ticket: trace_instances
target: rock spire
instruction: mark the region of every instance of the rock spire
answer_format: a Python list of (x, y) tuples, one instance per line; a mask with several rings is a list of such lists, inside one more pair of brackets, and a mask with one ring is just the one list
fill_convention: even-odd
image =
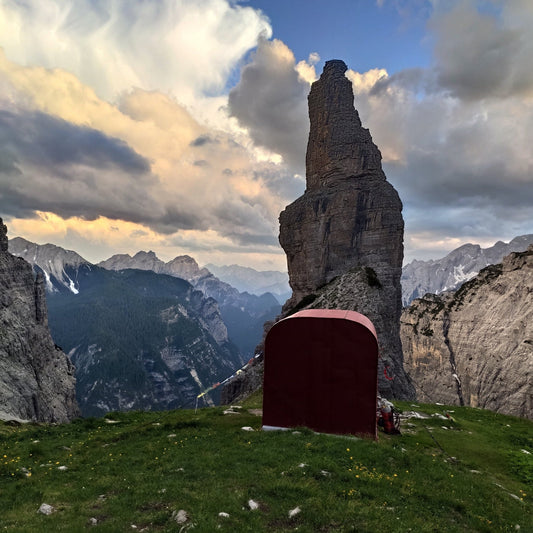
[(285, 314), (304, 303), (320, 301), (320, 306), (334, 308), (338, 305), (332, 298), (316, 298), (321, 289), (335, 279), (355, 269), (363, 269), (366, 275), (353, 278), (367, 281), (372, 288), (372, 297), (361, 298), (361, 286), (353, 286), (351, 303), (346, 291), (350, 292), (350, 287), (343, 287), (342, 304), (368, 316), (376, 327), (381, 348), (380, 389), (382, 394), (399, 398), (414, 397), (414, 390), (404, 373), (399, 328), (402, 305), (400, 280), (403, 257), (403, 231), (402, 204), (397, 192), (387, 180), (381, 166), (381, 154), (367, 129), (363, 128), (355, 106), (352, 85), (345, 75), (347, 68), (342, 60), (327, 61), (320, 79), (313, 84), (308, 98), (310, 123), (310, 130), (306, 159), (307, 190), (280, 214), (280, 242), (287, 255), (288, 269), (293, 295), (284, 308)]

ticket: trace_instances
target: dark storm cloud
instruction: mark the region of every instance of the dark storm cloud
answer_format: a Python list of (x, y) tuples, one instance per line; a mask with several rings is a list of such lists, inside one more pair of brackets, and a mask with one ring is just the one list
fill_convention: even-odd
[(139, 222), (157, 212), (157, 207), (145, 190), (157, 181), (150, 171), (150, 163), (122, 141), (85, 126), (78, 126), (36, 111), (13, 111), (0, 109), (0, 196), (5, 213), (14, 216), (32, 216), (35, 211), (51, 211), (63, 217), (78, 216), (92, 221), (100, 216)]
[(304, 192), (305, 186), (305, 178), (301, 177), (296, 177), (287, 172), (275, 167), (269, 165), (265, 165), (261, 169), (254, 172), (253, 177), (254, 180), (259, 180), (271, 191), (284, 199), (285, 203), (292, 202)]
[[(500, 4), (483, 2), (477, 5), (471, 1), (464, 0), (454, 3), (451, 9), (444, 2), (430, 20), (430, 27), (435, 37), (434, 53), (436, 74), (440, 85), (459, 97), (466, 99), (477, 99), (489, 97), (496, 97), (500, 98), (515, 95), (533, 93), (533, 33), (530, 28), (533, 21), (533, 3), (529, 0), (514, 0)], [(478, 6), (489, 8), (482, 12)]]
[(183, 207), (177, 205), (167, 206), (162, 214), (159, 214), (157, 217), (151, 218), (145, 221), (151, 228), (160, 233), (169, 235), (180, 229), (187, 230), (205, 230), (209, 229), (209, 223), (208, 214), (200, 211), (193, 205), (188, 205), (184, 198), (180, 203)]
[(226, 235), (241, 246), (248, 246), (252, 245), (263, 246), (275, 246), (279, 245), (277, 236), (273, 234), (255, 234), (242, 232), (242, 233), (233, 232)]
[(0, 109), (0, 144), (16, 152), (20, 158), (29, 163), (46, 167), (73, 164), (89, 165), (94, 168), (116, 167), (128, 172), (137, 174), (150, 172), (150, 163), (122, 141), (108, 136), (97, 130), (87, 127), (73, 124), (38, 111), (16, 113)]
[(301, 79), (295, 69), (294, 58), (288, 57), (289, 51), (282, 42), (261, 40), (253, 60), (242, 69), (240, 82), (229, 92), (229, 110), (249, 132), (255, 143), (281, 155), (290, 167), (301, 171), (304, 167), (306, 143), (309, 129), (306, 98), (309, 90), (309, 84)]

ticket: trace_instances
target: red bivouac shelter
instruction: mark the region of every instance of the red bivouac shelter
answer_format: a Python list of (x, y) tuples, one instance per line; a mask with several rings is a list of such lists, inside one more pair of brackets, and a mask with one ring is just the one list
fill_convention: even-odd
[(265, 341), (263, 403), (263, 429), (306, 427), (319, 432), (338, 434), (365, 434), (377, 438), (376, 409), (377, 391), (378, 342), (374, 326), (367, 317), (354, 311), (313, 309), (301, 311), (276, 323), (270, 330)]

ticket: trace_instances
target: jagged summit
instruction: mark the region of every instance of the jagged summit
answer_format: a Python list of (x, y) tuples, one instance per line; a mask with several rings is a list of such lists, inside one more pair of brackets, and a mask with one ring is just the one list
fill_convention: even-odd
[(428, 293), (436, 294), (457, 289), (465, 282), (476, 276), (480, 270), (489, 265), (500, 263), (504, 257), (511, 253), (524, 251), (533, 241), (533, 233), (514, 237), (509, 243), (499, 241), (489, 248), (482, 248), (477, 244), (464, 244), (440, 259), (425, 261), (415, 260), (403, 267), (401, 280), (402, 288), (402, 298), (404, 306), (409, 305), (411, 301)]
[(368, 129), (363, 128), (357, 111), (354, 106), (354, 96), (351, 82), (345, 76), (347, 65), (342, 60), (331, 60), (326, 62), (323, 72), (319, 80), (313, 83), (308, 99), (310, 124), (310, 130), (306, 158), (307, 189), (312, 190), (318, 187), (330, 186), (332, 182), (354, 178), (363, 174), (373, 173), (375, 178), (386, 180), (381, 167), (381, 153), (373, 142)]
[[(403, 256), (403, 231), (402, 204), (397, 192), (387, 180), (381, 166), (381, 154), (367, 129), (363, 128), (354, 103), (352, 85), (345, 75), (348, 66), (341, 60), (327, 61), (320, 79), (313, 83), (308, 97), (310, 128), (306, 159), (306, 192), (281, 212), (279, 241), (286, 254), (290, 285), (294, 294), (283, 306), (282, 318), (299, 309), (319, 308), (353, 310), (366, 315), (376, 327), (380, 349), (379, 390), (385, 397), (414, 398), (414, 388), (405, 375), (400, 337), (401, 293), (400, 279)], [(253, 366), (248, 373), (233, 380), (223, 391), (223, 398), (228, 404), (261, 384), (260, 370)]]
[(47, 290), (50, 292), (55, 292), (63, 287), (77, 295), (79, 288), (77, 281), (77, 275), (80, 268), (89, 266), (89, 262), (75, 252), (70, 250), (66, 250), (58, 246), (51, 244), (40, 245), (26, 240), (20, 237), (17, 237), (9, 241), (9, 250), (12, 254), (22, 258), (38, 269), (35, 269), (44, 275)]

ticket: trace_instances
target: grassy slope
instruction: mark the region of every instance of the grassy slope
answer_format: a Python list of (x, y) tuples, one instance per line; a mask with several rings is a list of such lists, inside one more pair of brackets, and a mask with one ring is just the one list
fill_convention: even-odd
[[(223, 408), (151, 413), (115, 413), (104, 419), (87, 419), (56, 426), (37, 425), (11, 426), (0, 423), (0, 531), (87, 531), (90, 518), (97, 518), (96, 531), (114, 532), (139, 530), (152, 531), (186, 531), (194, 526), (194, 532), (233, 531), (356, 531), (360, 532), (493, 531), (533, 531), (533, 457), (521, 450), (533, 452), (533, 423), (472, 408), (451, 408), (453, 420), (437, 418), (404, 422), (401, 436), (380, 435), (379, 441), (315, 434), (302, 428), (299, 432), (260, 432), (261, 419), (247, 410), (260, 405), (259, 396), (236, 414), (223, 415)], [(190, 519), (182, 526), (171, 519), (172, 511), (186, 510)], [(419, 405), (418, 412), (446, 414), (448, 407)], [(56, 511), (48, 516), (36, 512), (43, 501), (54, 506)], [(250, 498), (259, 503), (259, 509), (251, 511), (247, 505)], [(299, 506), (302, 512), (289, 519), (288, 511)], [(411, 405), (398, 403), (404, 411), (412, 409)], [(256, 431), (250, 432), (240, 429), (251, 425)], [(230, 517), (219, 517), (218, 512), (227, 512)]]

